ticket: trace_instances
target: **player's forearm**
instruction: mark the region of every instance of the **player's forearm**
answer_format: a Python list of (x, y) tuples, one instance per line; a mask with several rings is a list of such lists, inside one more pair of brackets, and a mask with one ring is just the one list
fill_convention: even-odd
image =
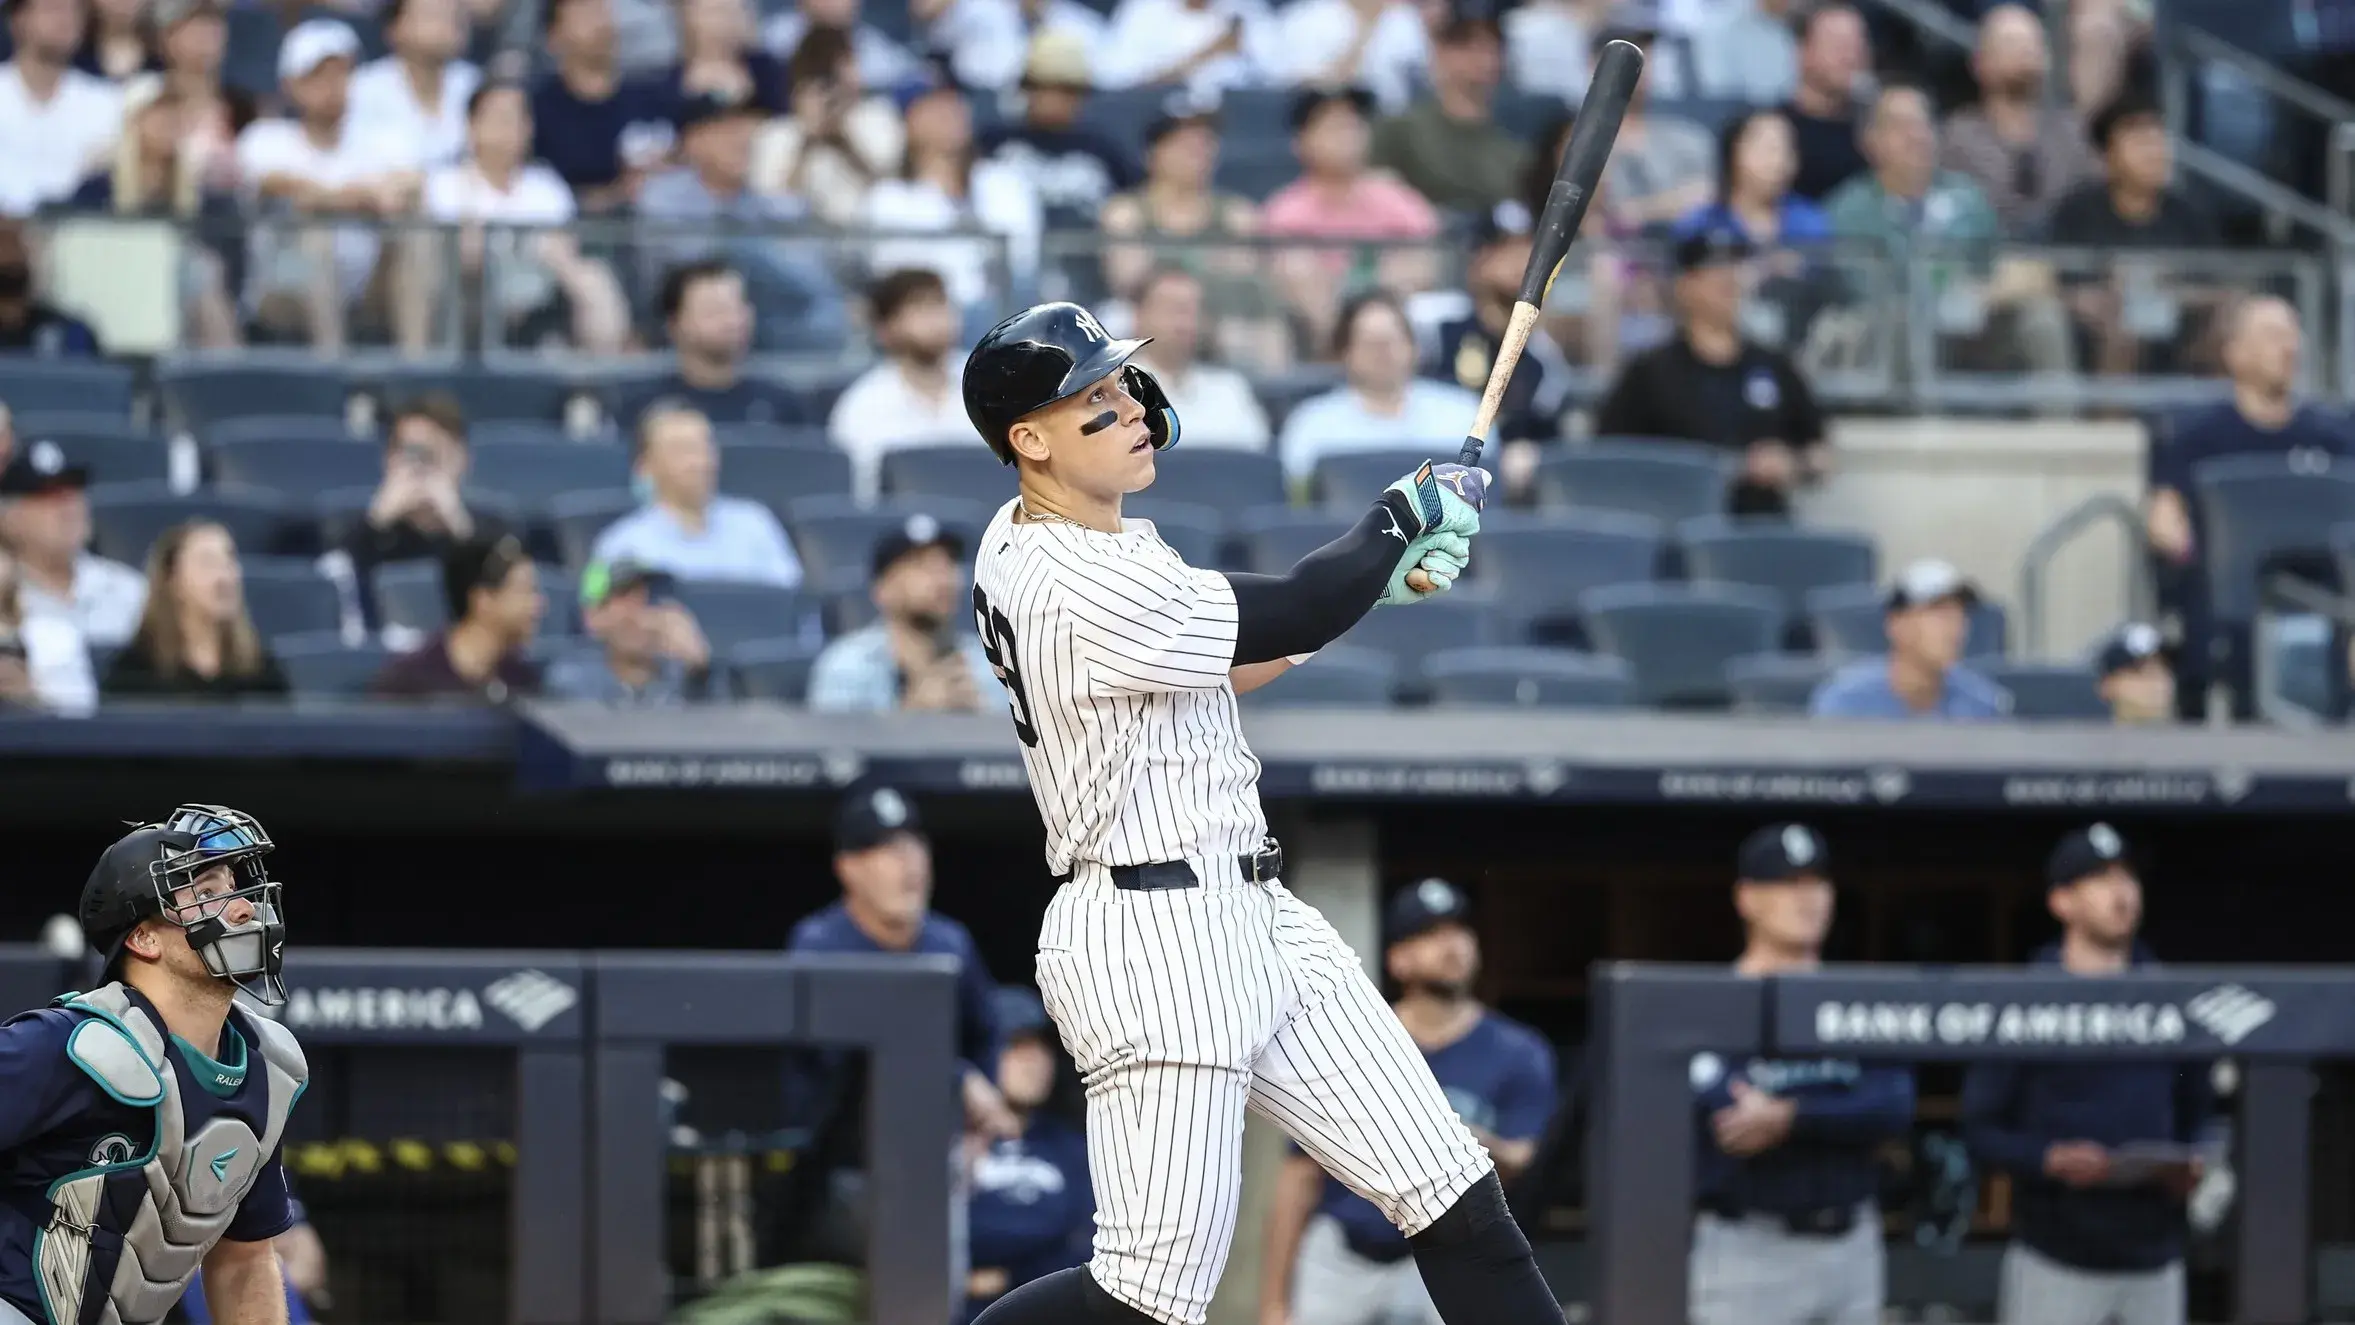
[(1894, 1071), (1872, 1071), (1847, 1093), (1794, 1096), (1793, 1135), (1826, 1140), (1869, 1141), (1904, 1135), (1910, 1131), (1915, 1111), (1915, 1091), (1910, 1073)]
[(1405, 548), (1403, 531), (1419, 527), (1418, 519), (1401, 494), (1387, 491), (1350, 532), (1309, 554), (1281, 576), (1228, 573), (1237, 601), (1237, 638), (1233, 663), (1239, 667), (1319, 651), (1363, 619), (1387, 586)]
[(203, 1282), (212, 1319), (220, 1325), (288, 1325), (288, 1312), (284, 1285), (273, 1242), (248, 1243), (223, 1241), (205, 1258)]

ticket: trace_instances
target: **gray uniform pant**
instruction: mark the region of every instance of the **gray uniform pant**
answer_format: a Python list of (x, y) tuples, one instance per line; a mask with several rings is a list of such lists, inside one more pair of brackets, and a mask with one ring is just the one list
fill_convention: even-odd
[(4, 1300), (0, 1300), (0, 1325), (39, 1325)]
[(1879, 1325), (1885, 1296), (1885, 1264), (1878, 1211), (1869, 1204), (1860, 1206), (1855, 1226), (1843, 1235), (1822, 1237), (1793, 1234), (1781, 1221), (1754, 1215), (1734, 1221), (1706, 1213), (1696, 1219), (1689, 1262), (1689, 1317), (1692, 1325)]
[(2187, 1316), (2184, 1265), (2178, 1260), (2156, 1270), (2129, 1272), (2087, 1271), (2064, 1265), (2018, 1242), (2007, 1247), (2001, 1267), (1999, 1295), (2001, 1325), (2182, 1325)]
[(1411, 1256), (1392, 1262), (1380, 1262), (1361, 1256), (1349, 1247), (1339, 1223), (1327, 1214), (1314, 1215), (1304, 1230), (1294, 1270), (1292, 1289), (1292, 1325), (1442, 1325), (1441, 1319), (1424, 1285), (1416, 1262)]

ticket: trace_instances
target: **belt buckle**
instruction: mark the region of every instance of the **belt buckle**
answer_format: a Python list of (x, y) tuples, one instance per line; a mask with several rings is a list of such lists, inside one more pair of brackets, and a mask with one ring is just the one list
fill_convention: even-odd
[(1245, 870), (1248, 882), (1255, 883), (1279, 879), (1282, 875), (1284, 860), (1281, 844), (1272, 835), (1264, 838), (1260, 850), (1246, 858), (1249, 862)]

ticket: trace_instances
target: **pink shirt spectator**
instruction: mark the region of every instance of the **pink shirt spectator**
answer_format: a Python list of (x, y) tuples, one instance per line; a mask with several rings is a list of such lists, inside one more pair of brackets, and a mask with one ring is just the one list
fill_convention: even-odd
[(1274, 194), (1262, 209), (1262, 232), (1276, 236), (1368, 242), (1425, 240), (1440, 234), (1441, 218), (1430, 203), (1408, 186), (1390, 177), (1369, 175), (1358, 180), (1346, 194), (1335, 196), (1318, 189), (1307, 179), (1297, 180)]

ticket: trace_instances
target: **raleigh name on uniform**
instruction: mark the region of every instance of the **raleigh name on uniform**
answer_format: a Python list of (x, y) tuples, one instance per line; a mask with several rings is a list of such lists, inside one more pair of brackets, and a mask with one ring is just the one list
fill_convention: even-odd
[[(981, 537), (973, 591), (976, 626), (1003, 686), (1046, 833), (1048, 866), (1063, 882), (1044, 915), (1037, 967), (1042, 997), (1087, 1086), (1087, 1136), (1099, 1217), (1090, 1263), (1016, 1288), (982, 1314), (985, 1325), (1204, 1321), (1236, 1228), (1245, 1109), (1257, 1109), (1407, 1235), (1432, 1298), (1448, 1325), (1559, 1325), (1563, 1315), (1506, 1208), (1495, 1168), (1352, 953), (1319, 913), (1288, 893), (1255, 789), (1260, 766), (1243, 738), (1235, 697), (1326, 645), (1378, 604), (1408, 604), (1445, 590), (1465, 565), (1489, 478), (1482, 470), (1427, 464), (1388, 487), (1349, 532), (1280, 575), (1223, 574), (1188, 566), (1144, 521), (1121, 518), (1121, 498), (1152, 483), (1158, 452), (1177, 441), (1180, 426), (1158, 382), (1129, 360), (1144, 342), (1112, 340), (1092, 315), (1069, 303), (1027, 309), (987, 333), (966, 363), (962, 388), (970, 418), (1021, 485)], [(1422, 593), (1406, 584), (1416, 568), (1432, 577)]]

